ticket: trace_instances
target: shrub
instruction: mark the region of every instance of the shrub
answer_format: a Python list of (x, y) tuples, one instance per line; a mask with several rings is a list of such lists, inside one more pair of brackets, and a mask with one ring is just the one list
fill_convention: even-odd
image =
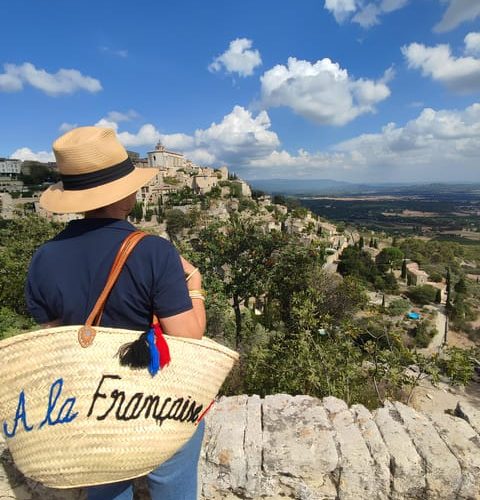
[(479, 353), (477, 348), (466, 349), (466, 350), (456, 347), (450, 347), (445, 352), (445, 357), (440, 362), (440, 366), (443, 372), (451, 379), (452, 383), (465, 385), (472, 380), (475, 369), (475, 360)]
[(389, 305), (387, 309), (387, 313), (392, 316), (396, 316), (405, 314), (409, 309), (410, 309), (411, 305), (409, 301), (405, 299), (400, 298), (392, 301)]
[(416, 303), (422, 305), (434, 302), (436, 297), (437, 292), (436, 288), (430, 285), (421, 285), (415, 287), (407, 292), (408, 295), (411, 300)]

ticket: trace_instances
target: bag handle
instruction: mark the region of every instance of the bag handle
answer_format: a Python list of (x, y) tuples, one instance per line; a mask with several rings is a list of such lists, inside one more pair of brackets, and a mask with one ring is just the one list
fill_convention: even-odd
[(92, 344), (96, 334), (95, 328), (92, 325), (99, 326), (104, 308), (109, 295), (121, 272), (127, 259), (135, 247), (147, 234), (141, 231), (134, 231), (126, 237), (118, 251), (112, 266), (104, 288), (96, 302), (84, 325), (78, 330), (78, 341), (82, 347), (87, 347)]

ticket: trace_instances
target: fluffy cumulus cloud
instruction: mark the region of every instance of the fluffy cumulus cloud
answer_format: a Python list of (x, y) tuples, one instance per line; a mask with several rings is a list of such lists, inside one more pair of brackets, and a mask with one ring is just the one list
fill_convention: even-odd
[(335, 145), (326, 151), (311, 153), (301, 150), (294, 155), (282, 150), (273, 152), (263, 158), (251, 161), (248, 171), (249, 176), (263, 177), (270, 176), (284, 176), (333, 177), (337, 179), (359, 181), (430, 181), (434, 180), (453, 181), (471, 181), (478, 180), (480, 159), (480, 103), (476, 103), (463, 110), (434, 110), (426, 107), (419, 116), (402, 127), (392, 123), (386, 125), (379, 133), (362, 135)]
[(345, 21), (352, 14), (356, 12), (357, 8), (357, 0), (325, 0), (324, 8), (331, 12), (334, 16), (337, 22), (341, 23)]
[(375, 105), (390, 96), (390, 90), (387, 84), (393, 75), (392, 70), (387, 70), (383, 78), (377, 81), (361, 78), (356, 80), (350, 77), (347, 70), (327, 58), (312, 63), (292, 57), (288, 59), (288, 65), (277, 65), (263, 74), (261, 81), (262, 102), (265, 107), (273, 107), (286, 106), (292, 109), (295, 113), (320, 124), (343, 125), (353, 120), (361, 114), (375, 112)]
[(324, 7), (332, 13), (338, 23), (342, 23), (348, 20), (359, 24), (364, 28), (369, 28), (380, 23), (380, 19), (383, 15), (400, 9), (407, 5), (410, 0), (375, 0), (371, 1), (357, 0), (325, 0)]
[[(480, 90), (480, 59), (473, 56), (455, 57), (452, 53), (450, 46), (447, 44), (441, 44), (434, 47), (428, 47), (422, 44), (414, 43), (402, 48), (402, 52), (410, 68), (421, 70), (422, 74), (444, 84), (452, 90), (461, 93), (476, 92)], [(472, 52), (473, 49), (478, 50), (478, 33), (470, 33), (465, 39), (466, 47), (466, 51)]]
[(224, 53), (214, 59), (212, 63), (208, 67), (209, 71), (214, 72), (219, 72), (223, 70), (228, 73), (231, 74), (235, 73), (242, 77), (246, 77), (252, 75), (256, 67), (260, 66), (262, 62), (260, 54), (258, 50), (252, 49), (253, 41), (246, 38), (238, 38), (230, 42), (229, 47)]
[(29, 85), (51, 96), (57, 96), (63, 94), (71, 94), (81, 90), (87, 91), (93, 93), (100, 91), (102, 88), (100, 81), (91, 77), (82, 75), (79, 70), (71, 69), (61, 69), (55, 73), (49, 73), (43, 69), (37, 69), (32, 63), (25, 63), (21, 65), (9, 64), (4, 64), (4, 73), (0, 73), (0, 91), (7, 92), (14, 92), (22, 90), (25, 85)]
[(55, 161), (53, 153), (45, 151), (33, 152), (30, 148), (26, 147), (22, 147), (13, 152), (10, 156), (11, 159), (18, 159), (24, 161), (28, 161), (51, 162)]
[(271, 123), (267, 112), (263, 111), (254, 116), (251, 112), (240, 106), (237, 106), (218, 123), (212, 123), (207, 129), (197, 129), (192, 135), (181, 133), (163, 134), (152, 124), (145, 124), (135, 133), (120, 130), (117, 122), (103, 118), (96, 123), (97, 126), (106, 126), (114, 129), (123, 145), (128, 148), (141, 147), (153, 147), (159, 140), (169, 149), (183, 152), (189, 158), (201, 164), (215, 164), (220, 162), (235, 163), (247, 162), (253, 159), (266, 156), (279, 146), (279, 139), (275, 132), (270, 130)]
[(434, 31), (441, 33), (447, 32), (454, 29), (464, 22), (473, 20), (480, 16), (480, 2), (477, 0), (448, 0), (448, 6), (440, 22), (434, 27)]
[(480, 56), (480, 32), (472, 32), (468, 34), (467, 34), (464, 40), (465, 44), (465, 52), (468, 54)]

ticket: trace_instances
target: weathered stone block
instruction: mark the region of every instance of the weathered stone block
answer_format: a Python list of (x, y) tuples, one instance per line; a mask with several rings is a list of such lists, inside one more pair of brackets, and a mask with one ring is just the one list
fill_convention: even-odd
[(355, 498), (359, 500), (376, 498), (376, 493), (378, 488), (375, 479), (374, 463), (360, 430), (355, 423), (353, 416), (344, 401), (330, 397), (323, 400), (324, 404), (328, 411), (334, 430), (334, 438), (338, 446), (340, 458), (339, 464), (340, 468), (338, 483), (338, 496), (339, 500)]
[(375, 422), (372, 415), (368, 409), (361, 405), (352, 405), (351, 410), (357, 423), (374, 462), (375, 480), (377, 487), (377, 491), (373, 497), (382, 500), (389, 498), (390, 492), (390, 455), (387, 447)]
[(429, 416), (441, 437), (458, 460), (462, 470), (462, 482), (458, 494), (458, 498), (465, 499), (480, 499), (480, 439), (478, 435), (465, 420), (446, 414), (436, 413)]
[(449, 500), (455, 497), (460, 489), (462, 478), (461, 469), (457, 460), (443, 441), (430, 421), (423, 415), (417, 412), (413, 409), (401, 403), (395, 403), (395, 407), (403, 423), (415, 446), (417, 451), (424, 461), (427, 498), (442, 500)]
[(425, 499), (425, 473), (421, 458), (418, 454), (409, 436), (395, 414), (391, 407), (384, 407), (375, 411), (375, 421), (381, 433), (390, 455), (390, 471), (392, 475), (392, 485), (391, 498), (396, 500), (415, 499)]

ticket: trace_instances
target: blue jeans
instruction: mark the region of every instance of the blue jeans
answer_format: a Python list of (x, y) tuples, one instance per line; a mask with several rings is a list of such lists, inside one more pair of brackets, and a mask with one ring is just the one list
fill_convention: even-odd
[[(205, 422), (203, 418), (199, 423), (197, 429), (192, 437), (178, 452), (152, 472), (147, 475), (148, 486), (152, 500), (197, 500), (197, 468), (205, 427)], [(133, 496), (132, 481), (124, 481), (115, 483), (91, 487), (87, 488), (88, 500), (132, 500)]]

